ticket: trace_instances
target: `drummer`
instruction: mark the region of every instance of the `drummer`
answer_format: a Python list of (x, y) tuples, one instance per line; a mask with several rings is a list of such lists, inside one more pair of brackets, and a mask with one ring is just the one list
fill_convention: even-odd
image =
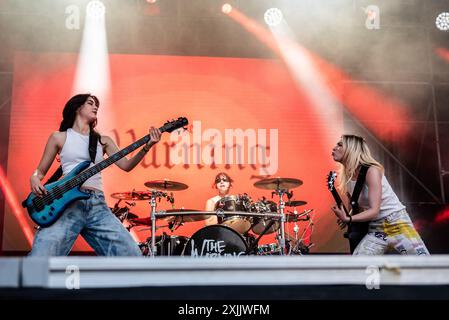
[[(224, 197), (228, 195), (234, 181), (232, 179), (227, 173), (221, 172), (216, 175), (212, 188), (217, 190), (217, 195), (211, 198), (206, 201), (205, 211), (214, 211), (217, 202)], [(217, 216), (213, 215), (205, 221), (206, 225), (213, 225), (218, 223)]]

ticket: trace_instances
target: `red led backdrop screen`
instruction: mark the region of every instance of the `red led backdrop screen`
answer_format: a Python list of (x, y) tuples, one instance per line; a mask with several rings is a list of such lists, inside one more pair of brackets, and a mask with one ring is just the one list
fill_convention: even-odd
[[(307, 201), (307, 206), (296, 207), (298, 211), (313, 209), (314, 228), (310, 239), (315, 252), (342, 252), (348, 249), (331, 211), (332, 199), (326, 187), (326, 174), (336, 167), (331, 157), (330, 137), (336, 141), (342, 133), (342, 114), (331, 124), (322, 122), (308, 100), (296, 86), (285, 66), (280, 61), (260, 59), (130, 55), (109, 55), (111, 88), (106, 98), (100, 101), (98, 128), (101, 134), (111, 136), (121, 149), (147, 133), (150, 126), (160, 127), (168, 120), (183, 116), (187, 117), (190, 124), (184, 133), (164, 134), (161, 140), (132, 172), (124, 172), (114, 165), (102, 171), (106, 199), (111, 208), (117, 201), (109, 196), (116, 192), (148, 190), (143, 183), (152, 180), (167, 179), (188, 184), (188, 190), (174, 192), (174, 207), (203, 210), (207, 199), (217, 194), (212, 186), (215, 175), (223, 170), (235, 180), (230, 194), (247, 194), (255, 201), (263, 197), (275, 201), (279, 199), (269, 191), (256, 188), (252, 185), (264, 176), (302, 179), (303, 185), (294, 189), (293, 199)], [(72, 90), (77, 66), (77, 54), (49, 53), (42, 54), (24, 52), (15, 54), (13, 92), (10, 126), (7, 177), (19, 202), (29, 194), (29, 177), (37, 166), (50, 133), (58, 129), (64, 104), (73, 94)], [(13, 214), (10, 206), (6, 203), (2, 250), (25, 251), (30, 249), (19, 220), (34, 228), (24, 209), (19, 218)], [(188, 236), (205, 226), (203, 221), (186, 223), (171, 233), (160, 221), (157, 232)], [(147, 201), (137, 201), (130, 211), (141, 217), (148, 217), (151, 211)], [(132, 233), (137, 241), (143, 241), (150, 235), (149, 231), (135, 226)], [(79, 238), (73, 249), (77, 251), (90, 251), (90, 247)], [(173, 208), (165, 199), (157, 203), (160, 210)], [(275, 241), (273, 234), (263, 237), (261, 243), (271, 243)], [(308, 223), (302, 221), (298, 225), (300, 235)], [(58, 167), (56, 160), (46, 177)], [(291, 233), (295, 223), (288, 223), (287, 228)]]

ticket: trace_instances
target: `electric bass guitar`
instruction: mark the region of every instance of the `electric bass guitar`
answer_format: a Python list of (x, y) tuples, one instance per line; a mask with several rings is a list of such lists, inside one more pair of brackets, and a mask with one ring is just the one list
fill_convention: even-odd
[[(368, 232), (369, 222), (360, 222), (352, 223), (348, 225), (342, 222), (343, 223), (339, 223), (340, 227), (343, 228), (347, 225), (347, 231), (344, 235), (345, 238), (348, 238), (351, 252), (352, 254), (359, 243), (364, 237)], [(351, 204), (351, 209), (349, 210), (346, 208), (338, 192), (335, 187), (335, 181), (337, 177), (337, 173), (331, 170), (327, 177), (327, 186), (333, 197), (336, 202), (337, 206), (343, 209), (347, 216), (351, 215), (352, 216), (358, 214), (360, 211), (360, 209), (357, 202), (353, 202), (350, 198), (349, 200)]]
[[(91, 161), (84, 161), (79, 164), (62, 179), (44, 186), (48, 192), (43, 196), (39, 197), (32, 193), (28, 195), (27, 199), (22, 202), (22, 206), (27, 209), (29, 216), (35, 223), (41, 227), (48, 227), (57, 221), (63, 213), (67, 206), (79, 199), (86, 199), (90, 197), (88, 193), (81, 191), (80, 186), (88, 179), (146, 143), (151, 139), (149, 134), (140, 139), (93, 166), (89, 168)], [(172, 132), (187, 125), (189, 121), (185, 118), (181, 117), (175, 120), (166, 123), (159, 129), (161, 132)]]

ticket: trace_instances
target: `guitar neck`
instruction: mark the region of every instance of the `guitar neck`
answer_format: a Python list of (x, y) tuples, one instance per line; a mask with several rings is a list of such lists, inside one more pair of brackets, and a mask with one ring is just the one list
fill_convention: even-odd
[(341, 206), (346, 214), (347, 216), (349, 213), (347, 209), (343, 203), (343, 202), (339, 194), (335, 188), (331, 190), (331, 192), (338, 207), (340, 207)]
[(125, 148), (117, 152), (111, 156), (88, 169), (79, 174), (66, 182), (67, 187), (70, 188), (80, 185), (88, 179), (106, 168), (141, 146), (146, 143), (151, 139), (149, 134), (136, 141)]

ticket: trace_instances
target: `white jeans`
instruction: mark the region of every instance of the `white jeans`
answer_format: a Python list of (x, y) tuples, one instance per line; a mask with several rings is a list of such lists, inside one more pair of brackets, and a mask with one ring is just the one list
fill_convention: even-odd
[(429, 252), (421, 238), (414, 227), (412, 222), (405, 209), (394, 213), (393, 213), (384, 218), (370, 222), (368, 234), (364, 237), (355, 250), (353, 255), (382, 255), (390, 248), (395, 249), (398, 253), (406, 255), (428, 255)]

